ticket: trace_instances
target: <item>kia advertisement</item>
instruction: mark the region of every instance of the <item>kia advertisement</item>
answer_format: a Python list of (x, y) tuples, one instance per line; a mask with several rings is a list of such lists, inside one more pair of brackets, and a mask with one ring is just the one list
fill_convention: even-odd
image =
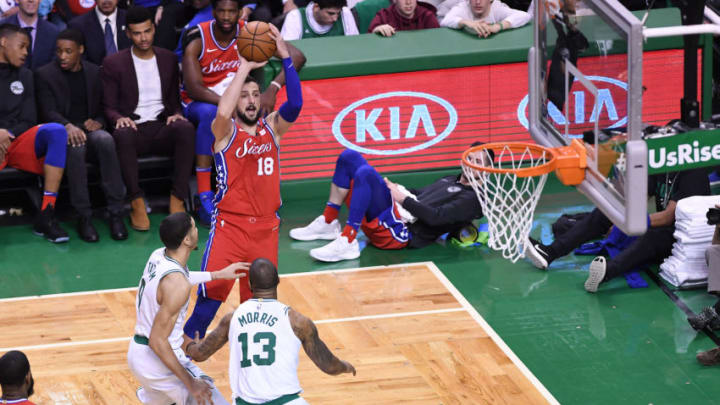
[[(532, 141), (527, 131), (528, 78), (527, 63), (508, 64), (306, 81), (302, 81), (304, 105), (299, 119), (280, 142), (281, 170), (283, 180), (331, 177), (338, 154), (347, 147), (358, 151), (381, 173), (459, 167), (461, 154), (473, 142)], [(589, 57), (578, 60), (578, 67), (598, 88), (598, 101), (577, 82), (572, 87), (567, 103), (569, 122), (559, 107), (548, 106), (548, 114), (552, 122), (563, 131), (567, 123), (571, 136), (593, 127), (598, 119), (600, 128), (624, 126), (627, 121), (626, 55), (611, 55), (606, 57)], [(682, 71), (683, 67), (682, 50), (651, 51), (644, 54), (643, 85), (647, 88), (643, 98), (643, 121), (650, 124), (662, 124), (679, 117), (683, 83)], [(285, 101), (284, 89), (278, 95), (278, 105)]]

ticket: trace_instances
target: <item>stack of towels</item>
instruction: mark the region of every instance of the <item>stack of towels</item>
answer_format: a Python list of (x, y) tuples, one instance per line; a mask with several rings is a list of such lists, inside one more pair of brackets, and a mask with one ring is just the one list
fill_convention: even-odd
[(715, 227), (707, 224), (706, 212), (720, 202), (720, 196), (694, 196), (680, 200), (677, 205), (675, 213), (675, 231), (674, 236), (676, 240), (673, 246), (672, 253), (660, 266), (660, 276), (675, 287), (689, 288), (707, 285), (708, 270), (705, 258), (705, 251), (711, 243)]

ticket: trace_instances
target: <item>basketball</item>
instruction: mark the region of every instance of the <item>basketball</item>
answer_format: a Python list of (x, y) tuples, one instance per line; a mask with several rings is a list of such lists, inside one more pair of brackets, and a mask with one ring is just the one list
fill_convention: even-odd
[(258, 62), (262, 62), (266, 61), (272, 57), (276, 50), (276, 43), (272, 38), (269, 24), (261, 21), (255, 21), (245, 24), (238, 35), (236, 43), (239, 54), (248, 61)]

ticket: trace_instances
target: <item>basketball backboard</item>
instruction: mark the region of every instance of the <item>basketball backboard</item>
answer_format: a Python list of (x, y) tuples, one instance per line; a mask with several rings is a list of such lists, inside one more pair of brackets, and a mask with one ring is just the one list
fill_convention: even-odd
[(581, 138), (585, 141), (588, 165), (584, 182), (577, 187), (622, 230), (629, 235), (643, 234), (646, 230), (647, 200), (647, 145), (642, 139), (643, 47), (643, 23), (616, 0), (585, 0), (585, 7), (576, 9), (574, 17), (570, 12), (561, 13), (555, 0), (537, 0), (534, 6), (534, 44), (529, 54), (529, 129), (532, 137), (540, 146), (555, 147), (569, 145), (573, 138)]

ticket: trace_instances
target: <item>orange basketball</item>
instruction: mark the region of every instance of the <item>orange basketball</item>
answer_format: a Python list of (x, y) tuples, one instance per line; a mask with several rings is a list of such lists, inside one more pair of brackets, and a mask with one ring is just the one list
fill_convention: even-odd
[(273, 56), (276, 50), (276, 42), (270, 37), (271, 32), (269, 24), (261, 21), (254, 21), (246, 24), (242, 27), (236, 41), (237, 48), (240, 55), (248, 61), (261, 62), (267, 61)]

